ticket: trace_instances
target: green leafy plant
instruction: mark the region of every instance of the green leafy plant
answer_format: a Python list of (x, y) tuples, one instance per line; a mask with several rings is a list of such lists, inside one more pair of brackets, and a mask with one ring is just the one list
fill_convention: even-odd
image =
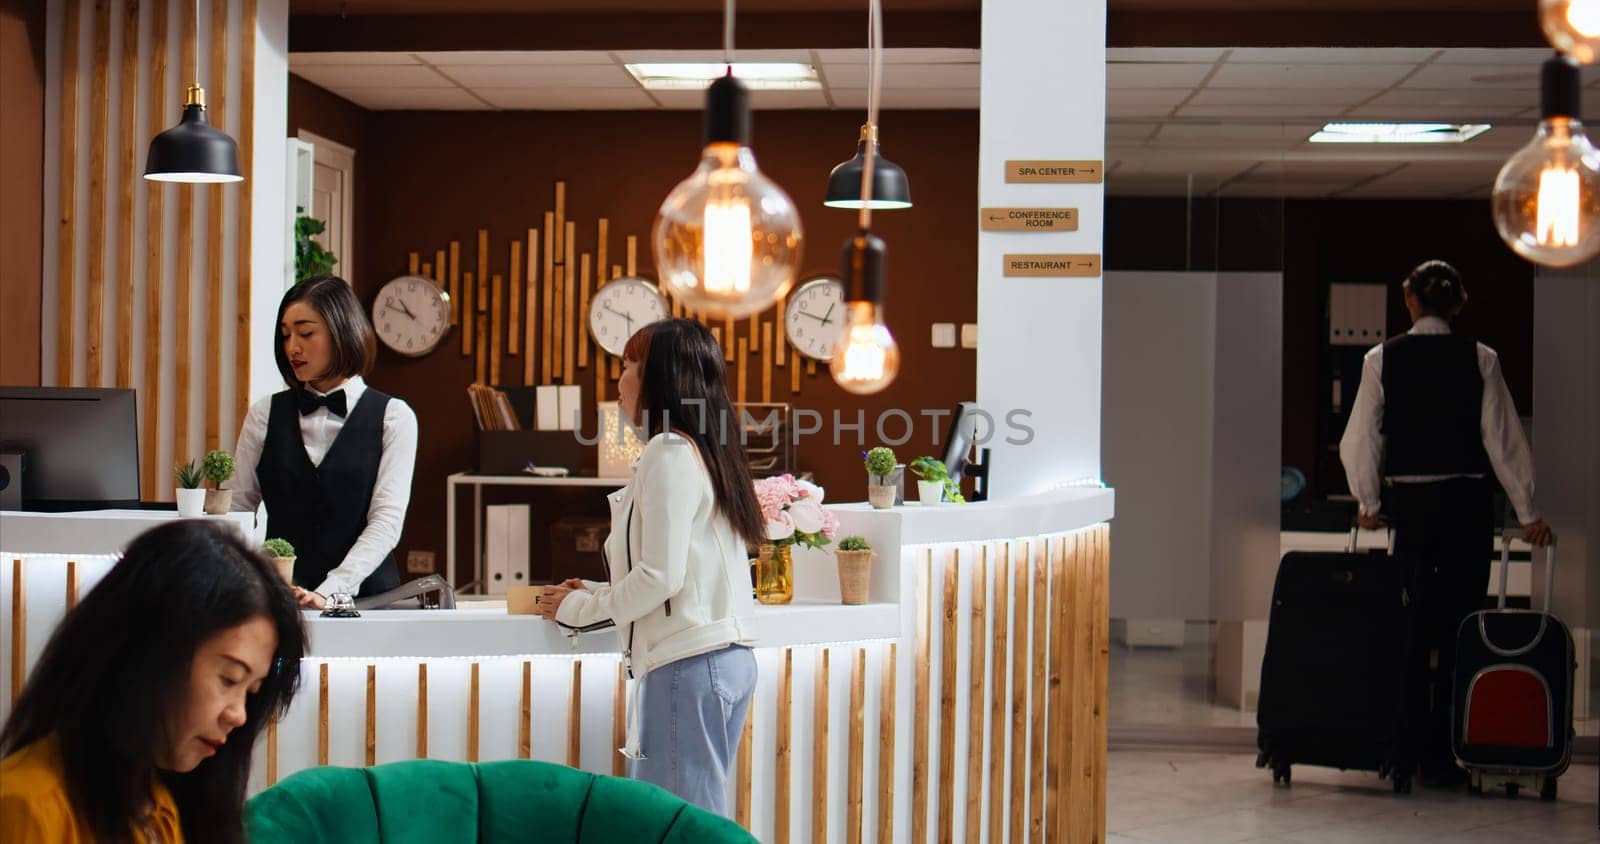
[(961, 493), (957, 480), (951, 477), (945, 464), (941, 461), (930, 456), (921, 456), (912, 461), (908, 467), (921, 481), (942, 481), (944, 496), (949, 500), (956, 503), (965, 503), (965, 499)]
[(896, 456), (890, 448), (880, 446), (872, 449), (866, 454), (864, 465), (868, 474), (876, 478), (885, 479), (893, 472), (897, 462)]
[(305, 214), (303, 207), (297, 206), (297, 218), (295, 222), (295, 281), (298, 283), (314, 277), (330, 274), (337, 261), (336, 257), (313, 238), (325, 232), (326, 226), (324, 222)]
[(839, 543), (838, 550), (843, 551), (866, 551), (871, 550), (871, 546), (865, 538), (859, 535), (852, 535), (844, 538)]
[(215, 450), (206, 454), (202, 461), (201, 472), (205, 479), (211, 483), (214, 489), (219, 487), (233, 476), (235, 469), (235, 460), (229, 451)]
[(202, 472), (193, 459), (182, 464), (175, 465), (174, 470), (175, 479), (181, 489), (199, 489), (203, 480)]
[(293, 545), (285, 539), (277, 538), (270, 538), (265, 541), (261, 549), (261, 555), (271, 558), (288, 558), (296, 555)]

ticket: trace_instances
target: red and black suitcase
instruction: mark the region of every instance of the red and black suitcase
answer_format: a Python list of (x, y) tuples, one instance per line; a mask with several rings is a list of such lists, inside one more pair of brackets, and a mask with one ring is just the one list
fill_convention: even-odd
[(1453, 679), (1452, 742), (1457, 761), (1470, 773), (1469, 788), (1474, 794), (1502, 787), (1513, 797), (1522, 789), (1537, 790), (1544, 800), (1556, 799), (1558, 778), (1569, 766), (1573, 746), (1574, 644), (1569, 628), (1550, 612), (1555, 546), (1547, 547), (1543, 610), (1506, 609), (1506, 590), (1510, 535), (1502, 542), (1498, 608), (1474, 613), (1464, 619), (1458, 630), (1456, 667)]
[(1406, 683), (1413, 632), (1413, 610), (1409, 598), (1413, 567), (1406, 560), (1379, 550), (1356, 553), (1354, 530), (1347, 553), (1291, 552), (1283, 557), (1276, 575), (1260, 684), (1257, 767), (1272, 768), (1274, 782), (1290, 785), (1293, 765), (1301, 764), (1376, 772), (1391, 779), (1395, 793), (1410, 793), (1415, 757), (1406, 723)]

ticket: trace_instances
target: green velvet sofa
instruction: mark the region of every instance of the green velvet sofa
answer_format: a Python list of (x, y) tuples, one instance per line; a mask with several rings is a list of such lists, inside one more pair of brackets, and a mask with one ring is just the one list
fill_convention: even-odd
[(660, 842), (664, 844), (715, 844), (756, 841), (738, 824), (701, 809), (653, 785), (628, 779), (597, 775), (559, 765), (528, 760), (469, 763), (415, 760), (362, 768), (321, 767), (300, 771), (247, 801), (245, 814), (246, 833), (251, 844), (334, 842), (338, 844), (382, 844), (541, 842), (553, 844), (606, 844), (610, 842)]

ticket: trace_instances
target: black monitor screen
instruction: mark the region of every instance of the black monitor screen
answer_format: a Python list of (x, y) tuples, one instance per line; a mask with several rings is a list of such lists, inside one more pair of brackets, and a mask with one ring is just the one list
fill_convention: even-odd
[(37, 510), (136, 507), (140, 497), (137, 416), (134, 389), (0, 387), (0, 450), (23, 453), (23, 508)]
[(977, 437), (977, 425), (979, 420), (978, 405), (973, 402), (959, 402), (944, 443), (944, 461), (950, 475), (959, 482), (963, 475), (972, 453)]

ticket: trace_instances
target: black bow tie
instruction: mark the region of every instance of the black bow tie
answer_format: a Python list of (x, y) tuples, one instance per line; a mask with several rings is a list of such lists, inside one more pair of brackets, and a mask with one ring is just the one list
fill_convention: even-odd
[(302, 416), (310, 415), (319, 408), (327, 408), (330, 413), (341, 418), (346, 417), (348, 409), (345, 390), (341, 389), (323, 396), (317, 396), (307, 390), (298, 391), (297, 399), (299, 411)]

